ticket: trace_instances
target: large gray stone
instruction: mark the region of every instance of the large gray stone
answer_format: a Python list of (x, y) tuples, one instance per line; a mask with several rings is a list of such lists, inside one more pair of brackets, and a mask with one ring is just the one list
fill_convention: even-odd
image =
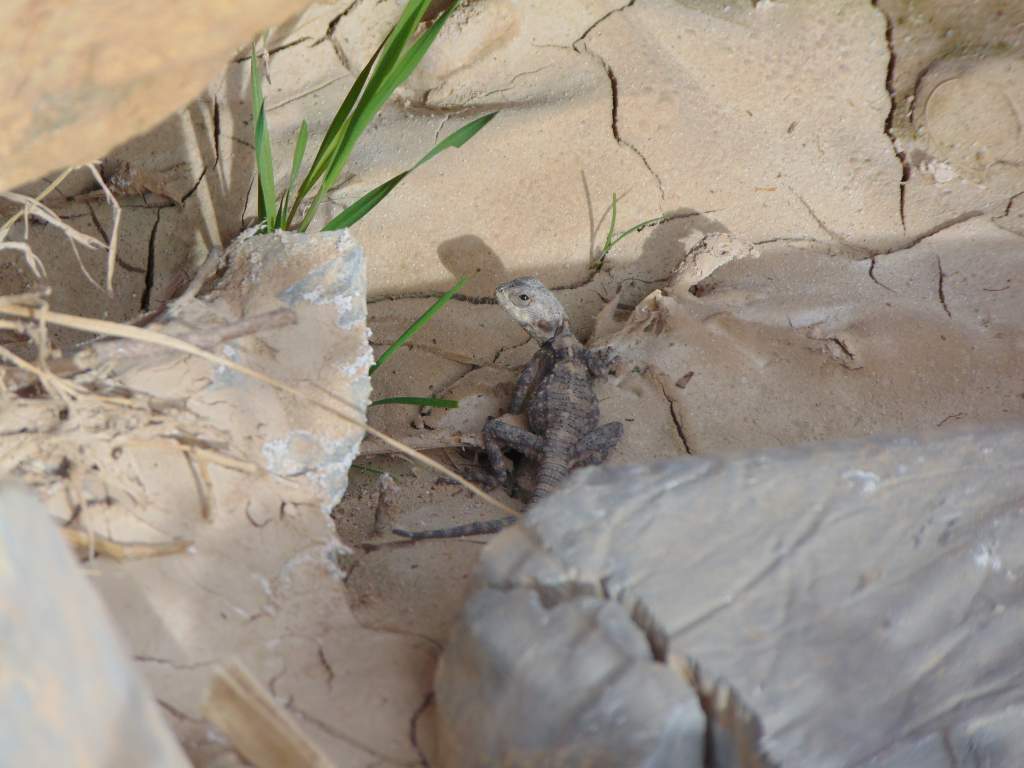
[(45, 507), (27, 492), (11, 485), (0, 485), (0, 724), (0, 764), (7, 766), (65, 766), (183, 768), (189, 765), (118, 638), (106, 610), (69, 553)]
[[(703, 764), (705, 721), (696, 695), (676, 673), (654, 659), (648, 639), (619, 603), (583, 595), (547, 604), (534, 589), (517, 589), (507, 592), (483, 589), (470, 599), (440, 665), (436, 683), (444, 724), (441, 748), (448, 766), (587, 766), (595, 768), (631, 765), (659, 768)], [(465, 695), (468, 681), (475, 687), (473, 695)]]
[[(460, 713), (478, 710), (476, 730), (493, 735), (472, 745), (482, 751), (448, 765), (495, 764), (516, 745), (532, 744), (538, 713), (527, 719), (518, 713), (587, 699), (597, 689), (608, 707), (614, 692), (623, 724), (646, 710), (649, 692), (645, 687), (603, 688), (581, 679), (552, 647), (576, 644), (576, 636), (549, 619), (542, 638), (547, 654), (533, 658), (533, 644), (504, 641), (538, 631), (518, 607), (531, 590), (547, 605), (586, 600), (625, 609), (649, 640), (654, 657), (698, 687), (712, 722), (713, 764), (721, 766), (783, 766), (904, 768), (979, 765), (1010, 768), (1024, 764), (1024, 687), (1024, 595), (1019, 584), (1024, 568), (1024, 427), (870, 440), (751, 455), (733, 460), (696, 458), (653, 465), (586, 470), (488, 546), (476, 577), (478, 592), (470, 601), (443, 659), (437, 689), (442, 741)], [(514, 691), (529, 699), (512, 708), (492, 708), (494, 690)], [(561, 742), (587, 746), (592, 738), (576, 720)], [(629, 743), (630, 727), (601, 733), (602, 743)], [(501, 670), (498, 683), (481, 671)], [(616, 764), (660, 764), (624, 759)]]

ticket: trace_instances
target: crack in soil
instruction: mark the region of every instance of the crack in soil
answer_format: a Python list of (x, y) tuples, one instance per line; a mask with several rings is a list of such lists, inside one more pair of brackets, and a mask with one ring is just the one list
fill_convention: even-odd
[(211, 113), (212, 133), (210, 137), (214, 153), (214, 158), (211, 164), (204, 163), (202, 170), (192, 187), (180, 198), (179, 205), (183, 206), (199, 189), (211, 168), (215, 168), (219, 164), (221, 155), (220, 151), (221, 129), (221, 123), (220, 106), (218, 101), (214, 96)]
[(307, 90), (290, 96), (282, 101), (271, 106), (266, 106), (266, 112), (269, 114), (295, 102), (305, 98), (326, 88), (338, 81), (344, 79), (348, 75), (342, 75), (330, 79)]
[(239, 231), (242, 231), (246, 229), (245, 221), (246, 217), (246, 213), (254, 186), (255, 186), (256, 178), (254, 173), (246, 190), (246, 195), (242, 206), (241, 207), (239, 221)]
[(589, 48), (586, 43), (586, 38), (598, 27), (612, 16), (627, 10), (635, 4), (637, 0), (630, 0), (627, 3), (606, 13), (593, 22), (568, 48), (577, 54), (589, 56), (597, 62), (603, 69), (609, 82), (611, 101), (611, 132), (617, 144), (628, 149), (638, 157), (654, 180), (659, 192), (660, 199), (664, 201), (666, 196), (662, 180), (653, 168), (646, 157), (637, 146), (622, 137), (619, 127), (619, 97), (618, 80), (612, 68), (605, 59)]
[(656, 184), (661, 200), (665, 201), (665, 192), (662, 180), (644, 155), (637, 146), (622, 137), (619, 127), (619, 97), (618, 80), (611, 66), (600, 56), (587, 47), (584, 42), (582, 50), (574, 45), (572, 49), (578, 53), (589, 56), (595, 60), (603, 69), (609, 82), (611, 102), (610, 126), (613, 137), (617, 144), (630, 150), (642, 163)]
[(521, 78), (541, 72), (548, 69), (551, 69), (554, 65), (549, 64), (544, 66), (531, 70), (515, 74), (508, 82), (505, 86), (467, 99), (464, 106), (468, 107), (475, 101), (485, 99), (492, 96), (502, 94), (512, 90), (517, 80)]
[(339, 41), (334, 37), (334, 33), (340, 21), (350, 13), (362, 0), (354, 0), (345, 9), (330, 20), (326, 26), (324, 35), (312, 43), (310, 47), (314, 47), (325, 42), (329, 42), (336, 56), (344, 68), (352, 73), (352, 64), (348, 57), (345, 53)]
[(802, 195), (792, 188), (787, 185), (785, 186), (789, 191), (802, 205), (808, 214), (822, 231), (826, 233), (833, 241), (841, 245), (858, 250), (866, 251), (866, 250), (847, 242), (844, 237), (840, 235), (827, 226)]
[(664, 201), (665, 195), (663, 183), (660, 177), (651, 165), (644, 154), (631, 142), (622, 138), (618, 125), (619, 100), (618, 93), (618, 82), (613, 70), (602, 57), (597, 56), (604, 68), (610, 84), (612, 107), (611, 127), (613, 135), (617, 143), (630, 149), (641, 161), (649, 173), (654, 179), (659, 191), (660, 198)]
[(212, 117), (213, 129), (213, 140), (215, 156), (214, 166), (220, 162), (221, 154), (221, 117), (219, 100), (214, 97), (213, 104), (213, 113)]
[[(91, 222), (109, 247), (110, 240), (109, 236), (99, 219), (90, 201), (83, 201), (89, 214), (82, 214), (81, 216), (87, 215), (91, 218)], [(115, 264), (127, 272), (135, 274), (143, 274), (145, 270), (129, 263), (124, 260), (119, 252), (115, 259)], [(67, 220), (79, 217), (62, 216), (63, 220)], [(129, 207), (122, 205), (122, 209)]]
[(998, 216), (992, 217), (993, 222), (999, 219), (1006, 218), (1008, 217), (1015, 201), (1024, 194), (1024, 190), (1010, 196), (1007, 200), (1003, 213)]
[(317, 641), (318, 659), (321, 665), (325, 670), (327, 674), (327, 685), (329, 691), (332, 688), (335, 677), (335, 673), (327, 658), (322, 644)]
[(831, 237), (834, 243), (861, 258), (874, 258), (878, 256), (889, 255), (900, 251), (912, 249), (925, 240), (947, 229), (975, 218), (986, 216), (983, 211), (976, 210), (968, 211), (943, 221), (912, 238), (903, 241), (890, 248), (879, 250), (874, 250), (850, 242), (842, 236), (830, 229), (801, 195), (792, 188), (787, 186), (788, 190), (803, 206), (819, 227)]
[(899, 148), (898, 141), (893, 132), (893, 121), (896, 108), (896, 95), (894, 85), (894, 74), (896, 59), (893, 37), (893, 25), (891, 19), (878, 5), (877, 0), (872, 0), (872, 5), (882, 16), (885, 22), (885, 38), (889, 53), (885, 85), (890, 99), (890, 108), (884, 123), (884, 130), (892, 146), (895, 157), (900, 163), (902, 171), (899, 186), (899, 212), (902, 230), (906, 233), (905, 208), (906, 188), (911, 172), (911, 167), (905, 152)]
[(941, 256), (936, 255), (936, 260), (938, 272), (938, 280), (937, 291), (939, 301), (943, 309), (949, 318), (952, 319), (952, 315), (947, 303), (945, 294), (944, 285), (946, 274), (943, 270), (941, 260)]
[(196, 725), (201, 725), (205, 727), (207, 724), (204, 720), (189, 715), (182, 710), (174, 706), (168, 702), (159, 698), (155, 698), (157, 704), (167, 712), (171, 716), (180, 721)]
[[(443, 295), (443, 291), (438, 292), (421, 291), (366, 299), (368, 306), (382, 302), (399, 301), (409, 299), (436, 299)], [(497, 301), (495, 298), (486, 296), (474, 296), (457, 293), (450, 297), (450, 301), (458, 301), (473, 304), (485, 304), (496, 305)]]
[(285, 704), (285, 708), (300, 719), (318, 728), (329, 735), (379, 760), (388, 765), (397, 766), (406, 766), (410, 767), (419, 765), (419, 762), (408, 761), (381, 753), (361, 740), (357, 739), (295, 705), (292, 700)]
[(693, 455), (690, 445), (685, 433), (681, 419), (677, 413), (675, 400), (669, 395), (666, 383), (667, 377), (664, 373), (651, 369), (651, 375), (666, 401), (669, 407), (669, 413), (674, 424), (678, 436), (687, 455)]
[[(864, 367), (858, 364), (854, 364), (856, 357), (846, 342), (837, 336), (829, 336), (823, 340), (830, 346), (829, 350), (833, 357), (837, 359), (841, 366), (850, 370), (856, 370)], [(838, 357), (834, 354), (837, 349)]]
[(521, 342), (500, 347), (491, 360), (491, 366), (498, 366), (498, 361), (504, 353), (513, 350), (518, 349), (531, 343), (532, 339), (528, 337), (528, 338)]
[(606, 13), (593, 22), (574, 42), (573, 47), (580, 43), (584, 42), (585, 38), (597, 27), (598, 27), (610, 17), (618, 13), (625, 11), (634, 5), (637, 0), (630, 0), (626, 4), (617, 8), (611, 10)]
[(890, 292), (895, 293), (895, 290), (881, 282), (874, 274), (877, 262), (877, 255), (872, 255), (870, 258), (870, 265), (868, 271), (868, 275), (871, 280), (880, 287)]
[(944, 418), (934, 426), (938, 427), (936, 428), (944, 426), (948, 422), (962, 418), (968, 415), (964, 412), (958, 412), (948, 416)]
[(434, 698), (434, 691), (429, 691), (425, 696), (423, 700), (410, 719), (409, 734), (410, 743), (418, 756), (420, 760), (420, 765), (424, 768), (430, 768), (430, 763), (418, 742), (417, 726), (419, 720), (433, 702)]
[(140, 310), (144, 313), (150, 310), (150, 305), (155, 278), (156, 270), (156, 240), (162, 208), (156, 208), (154, 224), (150, 234), (148, 245), (144, 281), (144, 287), (140, 301)]
[[(293, 47), (312, 39), (308, 37), (302, 37), (297, 39), (266, 50), (265, 52), (268, 58), (272, 57), (279, 52)], [(234, 63), (243, 63), (248, 61), (252, 58), (251, 54), (233, 60)], [(263, 55), (258, 51), (257, 56)]]
[(778, 243), (808, 243), (827, 246), (833, 244), (829, 241), (826, 241), (811, 237), (797, 236), (782, 236), (764, 240), (754, 241), (753, 245), (759, 246), (766, 245), (770, 245)]
[(204, 180), (210, 167), (204, 164), (203, 168), (196, 181), (192, 187), (183, 195), (180, 202), (184, 204), (188, 199), (194, 195)]

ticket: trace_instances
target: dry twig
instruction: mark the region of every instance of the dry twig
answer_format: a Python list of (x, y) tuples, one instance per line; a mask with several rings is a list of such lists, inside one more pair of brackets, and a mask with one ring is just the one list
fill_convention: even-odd
[(182, 553), (192, 547), (192, 542), (184, 540), (151, 543), (137, 542), (119, 542), (92, 532), (63, 527), (61, 532), (66, 541), (84, 556), (106, 555), (118, 561), (163, 556)]
[(509, 514), (515, 514), (515, 510), (487, 493), (482, 489), (440, 463), (369, 425), (362, 417), (360, 410), (355, 404), (333, 393), (314, 394), (300, 389), (222, 356), (212, 353), (186, 341), (147, 329), (129, 326), (113, 322), (76, 316), (0, 301), (0, 315), (38, 321), (43, 318), (52, 324), (98, 334), (142, 341), (198, 357), (216, 365), (225, 367), (312, 404), (367, 432), (399, 453), (404, 454), (464, 487), (487, 503)]
[(216, 669), (203, 706), (203, 715), (226, 734), (240, 754), (258, 768), (332, 768), (332, 763), (303, 732), (290, 715), (281, 708), (264, 688), (239, 661), (231, 661), (225, 666)]
[(107, 245), (108, 255), (106, 269), (106, 288), (108, 295), (113, 293), (113, 276), (116, 263), (118, 236), (121, 217), (121, 208), (99, 171), (95, 163), (89, 163), (88, 167), (104, 194), (106, 200), (111, 209), (112, 220), (111, 231)]

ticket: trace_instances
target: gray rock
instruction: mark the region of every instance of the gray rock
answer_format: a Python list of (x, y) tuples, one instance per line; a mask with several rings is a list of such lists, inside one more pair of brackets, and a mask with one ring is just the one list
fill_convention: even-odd
[[(899, 767), (1023, 765), (1024, 593), (1018, 584), (1024, 572), (1024, 429), (1018, 428), (862, 441), (751, 455), (733, 460), (697, 458), (645, 466), (585, 470), (487, 548), (476, 576), (476, 588), (442, 660), (437, 689), (442, 742), (456, 738), (476, 753), (458, 753), (446, 765), (521, 764), (576, 765), (598, 744), (612, 744), (601, 765), (660, 765), (651, 752), (636, 758), (636, 734), (634, 724), (650, 716), (650, 685), (606, 686), (594, 683), (585, 660), (565, 664), (566, 653), (580, 641), (575, 625), (541, 613), (540, 605), (575, 606), (597, 616), (600, 603), (630, 617), (653, 651), (647, 664), (697, 685), (711, 720), (712, 765), (725, 766)], [(622, 723), (606, 722), (599, 738), (560, 713), (597, 697)], [(510, 754), (545, 740), (563, 748), (556, 762), (502, 763)], [(682, 743), (682, 732), (661, 731), (646, 744)], [(473, 738), (458, 718), (476, 711)], [(556, 739), (548, 731), (560, 725), (568, 730)], [(677, 705), (684, 706), (690, 694), (680, 690)], [(522, 608), (532, 591), (536, 609)]]
[[(469, 600), (439, 668), (435, 689), (442, 706), (444, 763), (450, 766), (645, 766), (652, 768), (703, 765), (705, 721), (696, 695), (677, 673), (654, 660), (648, 639), (618, 602), (582, 595), (548, 604), (532, 589), (502, 591), (482, 589)], [(474, 694), (466, 696), (466, 682), (473, 680)]]
[(28, 493), (9, 485), (0, 485), (0, 723), (0, 764), (14, 766), (67, 766), (185, 768), (188, 762), (124, 650), (102, 603), (71, 557), (45, 507)]

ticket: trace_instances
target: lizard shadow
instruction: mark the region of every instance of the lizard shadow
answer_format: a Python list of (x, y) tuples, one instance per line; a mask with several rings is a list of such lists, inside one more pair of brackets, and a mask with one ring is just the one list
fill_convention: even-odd
[(513, 278), (498, 255), (484, 240), (475, 235), (467, 234), (444, 241), (437, 248), (438, 257), (442, 265), (455, 277), (469, 277), (463, 294), (479, 299), (484, 303), (494, 303), (494, 291), (498, 285)]

